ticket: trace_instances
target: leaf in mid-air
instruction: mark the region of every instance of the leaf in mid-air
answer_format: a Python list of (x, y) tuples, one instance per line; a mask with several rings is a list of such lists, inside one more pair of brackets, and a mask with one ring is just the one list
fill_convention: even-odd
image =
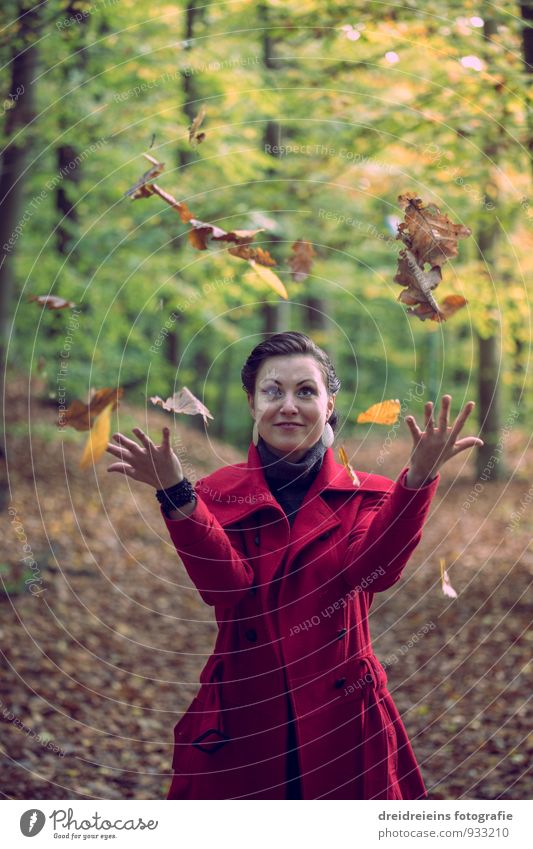
[(205, 423), (207, 424), (207, 417), (213, 419), (213, 417), (206, 406), (193, 395), (187, 387), (186, 386), (164, 401), (158, 396), (153, 396), (149, 398), (153, 404), (162, 406), (162, 408), (170, 412), (180, 413), (192, 415), (198, 414), (202, 415)]
[(401, 405), (399, 399), (388, 400), (374, 404), (365, 411), (359, 414), (357, 418), (357, 423), (370, 423), (386, 425), (391, 425), (397, 422), (401, 409)]
[(339, 458), (343, 464), (350, 477), (352, 481), (355, 486), (360, 486), (360, 481), (355, 471), (350, 463), (348, 459), (347, 453), (343, 446), (340, 446), (338, 450)]
[(252, 230), (242, 230), (226, 231), (214, 225), (201, 221), (197, 219), (191, 218), (189, 222), (193, 228), (189, 233), (189, 240), (194, 247), (199, 250), (206, 250), (210, 240), (217, 241), (224, 241), (247, 245), (253, 239), (257, 233), (262, 232), (263, 228)]
[(204, 140), (206, 135), (205, 132), (197, 133), (198, 130), (204, 119), (206, 112), (205, 106), (204, 108), (203, 104), (198, 114), (193, 120), (188, 129), (189, 133), (189, 142), (194, 146), (196, 146)]
[(149, 188), (145, 188), (145, 184), (153, 183), (151, 182), (164, 171), (165, 164), (157, 160), (149, 154), (143, 154), (148, 161), (152, 163), (152, 165), (130, 189), (125, 192), (124, 197), (129, 196), (133, 199), (147, 196), (152, 193)]
[(77, 306), (74, 302), (69, 301), (57, 296), (49, 295), (40, 296), (32, 295), (28, 297), (28, 302), (36, 302), (48, 309), (53, 310), (57, 310)]
[(238, 245), (232, 248), (228, 248), (228, 253), (234, 256), (247, 260), (253, 260), (258, 264), (271, 267), (276, 265), (276, 262), (270, 254), (268, 250), (265, 250), (260, 247), (256, 247), (246, 244)]
[(447, 596), (453, 598), (457, 598), (457, 593), (452, 586), (447, 572), (445, 569), (445, 558), (441, 557), (440, 560), (441, 586), (443, 593)]
[(72, 427), (79, 431), (86, 431), (91, 429), (94, 423), (95, 418), (101, 413), (106, 406), (112, 402), (113, 408), (117, 406), (118, 400), (122, 397), (124, 389), (120, 388), (111, 388), (107, 387), (93, 392), (93, 394), (88, 404), (86, 404), (76, 399), (71, 404), (64, 414), (60, 418), (59, 424)]
[(115, 404), (112, 400), (98, 415), (90, 431), (80, 462), (80, 469), (85, 470), (90, 466), (92, 462), (96, 462), (103, 454), (107, 447), (109, 440), (111, 421), (111, 413), (114, 408)]
[(310, 242), (302, 240), (297, 240), (292, 246), (292, 254), (289, 260), (289, 265), (291, 269), (292, 278), (297, 282), (301, 282), (307, 278), (311, 270), (313, 262), (313, 258), (316, 254)]
[(249, 264), (259, 277), (265, 282), (280, 296), (287, 300), (288, 298), (288, 293), (283, 283), (280, 279), (271, 269), (260, 264), (250, 258)]
[[(430, 319), (439, 322), (444, 321), (468, 303), (461, 295), (448, 295), (440, 306), (432, 294), (442, 279), (441, 266), (449, 259), (458, 255), (458, 239), (470, 236), (472, 230), (462, 225), (455, 224), (433, 204), (425, 205), (422, 199), (411, 193), (407, 193), (398, 197), (399, 202), (405, 209), (405, 221), (399, 225), (397, 238), (402, 240), (405, 246), (399, 253), (397, 271), (393, 281), (405, 287), (398, 298), (401, 302), (409, 306), (408, 313), (416, 316), (422, 320)], [(427, 263), (431, 268), (424, 270)]]

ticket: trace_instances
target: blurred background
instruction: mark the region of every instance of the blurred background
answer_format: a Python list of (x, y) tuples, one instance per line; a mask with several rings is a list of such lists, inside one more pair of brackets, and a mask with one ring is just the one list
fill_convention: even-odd
[[(470, 398), (477, 406), (463, 433), (481, 435), (486, 445), (448, 463), (421, 543), (399, 585), (376, 597), (371, 615), (376, 654), (388, 663), (389, 685), (407, 726), (432, 798), (526, 798), (531, 795), (531, 717), (525, 666), (531, 654), (527, 595), (531, 579), (531, 289), (533, 241), (531, 228), (533, 5), (471, 2), (388, 3), (288, 0), (143, 4), (128, 0), (4, 2), (0, 14), (2, 158), (0, 162), (0, 384), (3, 406), (0, 438), (2, 525), (0, 628), (5, 671), (0, 682), (1, 788), (5, 798), (164, 798), (170, 779), (171, 729), (196, 692), (198, 675), (212, 648), (217, 625), (180, 566), (149, 488), (105, 472), (109, 454), (84, 470), (78, 466), (87, 434), (58, 426), (58, 411), (106, 386), (124, 389), (110, 426), (129, 435), (136, 424), (157, 440), (171, 415), (149, 401), (187, 386), (214, 417), (173, 415), (173, 444), (191, 480), (246, 457), (252, 425), (239, 373), (251, 349), (272, 332), (305, 331), (330, 354), (342, 383), (336, 444), (344, 444), (355, 468), (395, 477), (410, 457), (406, 413), (423, 423), (423, 403), (451, 393), (454, 417)], [(435, 297), (459, 293), (469, 302), (446, 322), (421, 321), (398, 302), (396, 230), (404, 215), (398, 196), (411, 193), (473, 231), (444, 269)], [(159, 195), (133, 198), (126, 194), (150, 166), (143, 153), (166, 165), (154, 181), (199, 219), (227, 230), (260, 230), (252, 244), (270, 252), (287, 299), (223, 241), (198, 251), (187, 236), (191, 228)], [(400, 399), (401, 419), (393, 426), (356, 424), (357, 414), (383, 399)], [(289, 264), (296, 239), (312, 243), (314, 264), (303, 280)], [(459, 597), (446, 597), (439, 584), (442, 562)], [(71, 304), (54, 310), (51, 295)]]

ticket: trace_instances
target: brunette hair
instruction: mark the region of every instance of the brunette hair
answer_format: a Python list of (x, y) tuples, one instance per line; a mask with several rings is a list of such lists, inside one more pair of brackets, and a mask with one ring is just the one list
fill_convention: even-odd
[[(311, 355), (316, 361), (322, 373), (327, 390), (329, 395), (334, 395), (340, 390), (341, 383), (327, 354), (310, 338), (301, 332), (289, 331), (272, 335), (254, 348), (248, 357), (241, 371), (242, 388), (254, 397), (257, 374), (263, 361), (270, 357), (298, 354)], [(337, 425), (338, 419), (337, 411), (334, 409), (329, 419), (329, 423), (334, 431)]]

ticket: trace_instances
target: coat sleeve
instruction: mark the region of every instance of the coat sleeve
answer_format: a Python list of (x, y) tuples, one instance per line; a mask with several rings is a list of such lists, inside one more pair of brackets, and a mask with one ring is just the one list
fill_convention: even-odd
[(400, 579), (402, 572), (412, 553), (421, 539), (423, 526), (440, 480), (440, 474), (427, 484), (416, 489), (406, 487), (404, 481), (409, 468), (405, 467), (389, 491), (372, 493), (366, 496), (358, 514), (356, 523), (349, 535), (347, 550), (342, 574), (351, 589), (359, 587), (373, 593), (386, 590)]
[(227, 535), (215, 516), (211, 513), (201, 496), (197, 494), (197, 504), (190, 516), (179, 520), (173, 520), (167, 517), (160, 507), (161, 513), (177, 552), (203, 600), (209, 605), (232, 606), (242, 598), (253, 584), (254, 572), (244, 553), (235, 540), (230, 541)]

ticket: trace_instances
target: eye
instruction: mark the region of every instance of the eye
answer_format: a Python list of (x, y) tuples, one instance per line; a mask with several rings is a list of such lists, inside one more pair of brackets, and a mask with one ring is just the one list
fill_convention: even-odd
[(311, 394), (315, 394), (315, 390), (312, 387), (308, 386), (307, 387), (303, 387), (300, 391), (307, 391), (311, 393)]

